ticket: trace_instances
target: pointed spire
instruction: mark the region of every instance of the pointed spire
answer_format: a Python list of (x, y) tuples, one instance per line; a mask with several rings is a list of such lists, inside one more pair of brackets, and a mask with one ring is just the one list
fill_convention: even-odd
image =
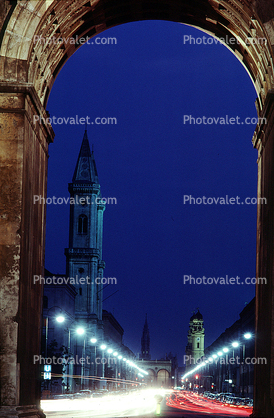
[(151, 358), (150, 353), (150, 339), (148, 325), (147, 318), (147, 314), (146, 314), (144, 327), (143, 328), (143, 332), (141, 340), (141, 358), (149, 360)]
[(148, 329), (147, 314), (146, 312), (145, 322), (144, 329), (146, 327)]
[(77, 162), (72, 181), (74, 183), (98, 183), (98, 175), (97, 171), (93, 151), (91, 154), (89, 142), (87, 134), (87, 130), (85, 130), (83, 139)]

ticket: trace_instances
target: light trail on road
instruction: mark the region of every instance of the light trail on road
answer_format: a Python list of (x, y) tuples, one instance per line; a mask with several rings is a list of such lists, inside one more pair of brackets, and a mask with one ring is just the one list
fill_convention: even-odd
[(167, 391), (160, 389), (145, 389), (124, 395), (106, 395), (100, 398), (74, 399), (48, 400), (41, 400), (41, 407), (48, 417), (53, 418), (83, 418), (98, 417), (102, 418), (117, 417), (140, 416), (150, 414), (156, 412), (157, 401), (155, 396), (160, 395), (165, 398)]
[(201, 396), (188, 391), (173, 391), (167, 398), (166, 405), (174, 408), (183, 410), (191, 412), (196, 412), (200, 414), (210, 414), (213, 416), (219, 417), (220, 415), (224, 416), (247, 417), (252, 413), (252, 408), (246, 406), (226, 405), (216, 401), (205, 398)]

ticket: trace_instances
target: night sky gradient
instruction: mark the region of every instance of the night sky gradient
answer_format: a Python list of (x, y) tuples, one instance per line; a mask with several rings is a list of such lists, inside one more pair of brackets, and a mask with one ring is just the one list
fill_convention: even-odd
[[(47, 108), (52, 117), (117, 117), (117, 125), (87, 125), (89, 144), (93, 144), (102, 197), (116, 197), (118, 204), (108, 205), (104, 213), (103, 259), (106, 263), (105, 277), (116, 277), (119, 284), (108, 286), (104, 293), (104, 298), (119, 290), (104, 302), (104, 309), (111, 311), (124, 329), (124, 342), (136, 354), (140, 352), (141, 338), (146, 312), (148, 316), (152, 358), (160, 358), (170, 351), (177, 355), (181, 366), (186, 345), (189, 319), (194, 309), (199, 307), (204, 317), (206, 347), (239, 317), (239, 313), (255, 294), (255, 285), (183, 285), (183, 275), (214, 277), (225, 276), (255, 277), (256, 239), (256, 205), (184, 205), (183, 196), (204, 197), (257, 197), (257, 151), (253, 149), (251, 141), (255, 125), (196, 125), (184, 124), (184, 115), (215, 117), (256, 117), (255, 101), (256, 92), (247, 72), (234, 55), (223, 45), (190, 45), (183, 42), (184, 34), (195, 37), (208, 36), (196, 29), (181, 24), (162, 21), (144, 21), (118, 26), (102, 33), (99, 37), (116, 37), (117, 45), (83, 45), (69, 60), (59, 74), (51, 92)], [(48, 196), (69, 197), (68, 184), (72, 178), (85, 129), (84, 125), (64, 125), (52, 125), (56, 135), (54, 143), (50, 145)], [(54, 273), (65, 273), (64, 248), (68, 246), (69, 205), (47, 205), (46, 268)]]

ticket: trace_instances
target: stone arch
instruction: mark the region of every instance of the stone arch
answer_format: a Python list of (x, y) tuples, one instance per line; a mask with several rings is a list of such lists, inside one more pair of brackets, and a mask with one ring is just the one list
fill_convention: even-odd
[[(256, 302), (256, 327), (260, 338), (256, 338), (256, 357), (265, 357), (269, 360), (266, 367), (255, 367), (255, 416), (274, 416), (274, 377), (272, 360), (274, 351), (272, 333), (274, 317), (272, 312), (273, 284), (274, 197), (272, 192), (274, 185), (273, 165), (274, 143), (272, 128), (274, 117), (274, 73), (272, 47), (274, 43), (274, 12), (271, 0), (142, 0), (111, 0), (2, 0), (0, 6), (0, 77), (1, 145), (1, 195), (2, 199), (0, 227), (4, 231), (0, 239), (1, 257), (4, 261), (0, 267), (3, 283), (1, 289), (1, 364), (0, 368), (1, 400), (0, 404), (15, 409), (18, 404), (33, 405), (39, 402), (39, 368), (33, 364), (33, 355), (39, 353), (39, 335), (42, 289), (31, 282), (33, 276), (44, 273), (45, 210), (43, 205), (33, 206), (32, 197), (37, 194), (43, 199), (46, 195), (48, 144), (53, 140), (54, 132), (47, 123), (35, 123), (34, 116), (47, 118), (45, 107), (53, 84), (63, 65), (80, 45), (69, 43), (43, 43), (38, 39), (50, 39), (54, 36), (63, 39), (72, 39), (94, 36), (113, 26), (133, 21), (158, 19), (184, 23), (196, 27), (217, 38), (223, 38), (230, 42), (230, 48), (249, 73), (257, 92), (257, 110), (260, 117), (265, 117), (269, 123), (257, 126), (252, 143), (259, 151), (258, 166), (259, 171), (258, 196), (267, 198), (267, 207), (258, 204), (257, 277), (268, 277), (268, 286), (257, 285)], [(0, 416), (6, 416), (6, 411), (0, 410)], [(265, 43), (258, 43), (256, 39), (265, 39)]]
[[(111, 27), (124, 23), (140, 20), (158, 19), (184, 23), (194, 26), (218, 38), (231, 40), (230, 48), (247, 70), (255, 86), (258, 96), (258, 110), (261, 110), (266, 97), (267, 91), (273, 88), (274, 83), (271, 46), (268, 34), (257, 15), (251, 1), (241, 0), (221, 1), (209, 0), (205, 1), (195, 0), (187, 3), (174, 0), (168, 2), (161, 0), (154, 2), (144, 1), (140, 4), (139, 0), (109, 2), (102, 0), (83, 0), (62, 2), (55, 0), (22, 0), (17, 2), (11, 15), (6, 17), (6, 29), (3, 35), (0, 56), (1, 61), (0, 74), (1, 80), (23, 83), (32, 83), (42, 104), (46, 106), (48, 97), (56, 76), (66, 61), (80, 46), (69, 42), (52, 43), (54, 38), (68, 40), (94, 36)], [(258, 42), (257, 39), (265, 39), (265, 42)]]
[(159, 369), (157, 373), (157, 380), (158, 386), (162, 386), (165, 387), (169, 386), (170, 380), (170, 375), (168, 371), (168, 370), (161, 368), (163, 369)]
[(153, 385), (153, 383), (156, 379), (156, 374), (154, 370), (150, 368), (146, 369), (146, 370), (148, 374), (147, 377), (148, 382), (152, 383)]

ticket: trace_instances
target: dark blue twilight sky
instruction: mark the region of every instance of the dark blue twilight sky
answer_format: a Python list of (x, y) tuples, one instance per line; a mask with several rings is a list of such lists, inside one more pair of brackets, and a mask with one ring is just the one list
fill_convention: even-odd
[[(105, 277), (117, 277), (117, 285), (108, 286), (104, 293), (104, 298), (119, 290), (116, 294), (104, 302), (104, 308), (112, 312), (125, 330), (124, 341), (135, 353), (140, 352), (140, 341), (146, 312), (150, 330), (152, 358), (159, 358), (169, 351), (177, 354), (182, 364), (187, 337), (189, 318), (198, 306), (204, 317), (206, 347), (238, 318), (239, 313), (256, 293), (253, 285), (191, 285), (183, 283), (184, 275), (213, 277), (224, 276), (245, 278), (255, 276), (256, 232), (256, 205), (185, 205), (183, 196), (204, 197), (256, 197), (257, 177), (257, 151), (253, 149), (251, 141), (255, 125), (196, 125), (184, 124), (184, 115), (215, 117), (256, 117), (255, 103), (256, 93), (248, 74), (233, 54), (224, 45), (190, 45), (183, 42), (184, 34), (200, 37), (206, 34), (182, 24), (160, 21), (145, 21), (118, 26), (102, 33), (100, 37), (116, 37), (117, 45), (82, 45), (61, 70), (53, 87), (47, 108), (52, 116), (61, 117), (117, 117), (117, 125), (88, 125), (89, 144), (94, 144), (95, 156), (103, 197), (117, 197), (117, 205), (108, 205), (104, 214), (103, 258), (106, 262)], [(54, 143), (50, 145), (48, 196), (68, 197), (67, 183), (71, 181), (84, 132), (85, 125), (52, 125), (56, 134)], [(64, 249), (68, 244), (69, 205), (47, 206), (46, 268), (55, 273), (65, 273)]]

